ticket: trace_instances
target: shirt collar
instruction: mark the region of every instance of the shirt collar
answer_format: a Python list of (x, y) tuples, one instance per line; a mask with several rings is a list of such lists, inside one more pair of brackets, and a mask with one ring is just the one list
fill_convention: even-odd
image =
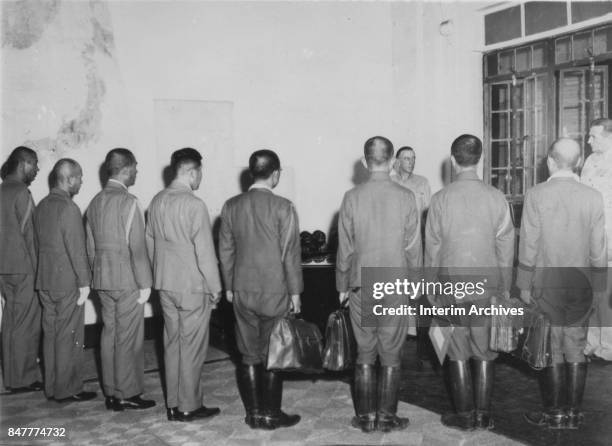
[(390, 172), (384, 171), (372, 171), (374, 172), (370, 172), (370, 180), (374, 181), (389, 180), (390, 180)]
[(174, 179), (170, 185), (171, 188), (182, 189), (189, 190), (187, 191), (193, 192), (190, 185), (184, 182), (177, 178), (175, 179)]
[(574, 181), (579, 181), (579, 178), (577, 174), (573, 172), (565, 170), (560, 170), (562, 171), (558, 171), (552, 175), (546, 180), (549, 181), (555, 178), (568, 178), (576, 180)]
[(456, 176), (455, 181), (468, 180), (480, 180), (475, 170), (465, 170), (467, 171), (463, 171)]
[(265, 190), (272, 192), (272, 189), (268, 186), (264, 184), (260, 183), (255, 183), (251, 185), (248, 190), (252, 190), (256, 189)]
[(51, 189), (50, 193), (56, 195), (62, 196), (65, 197), (70, 198), (70, 194), (67, 192), (59, 188), (55, 187)]
[(127, 186), (121, 182), (112, 178), (109, 178), (107, 184), (115, 185), (119, 185), (125, 189), (126, 190), (128, 190)]

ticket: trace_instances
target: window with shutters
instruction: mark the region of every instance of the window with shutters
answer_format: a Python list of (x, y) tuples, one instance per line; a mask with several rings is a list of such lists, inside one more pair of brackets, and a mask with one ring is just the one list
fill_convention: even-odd
[(612, 71), (612, 25), (600, 26), (515, 47), (501, 49), (485, 54), (483, 59), (484, 85), (485, 149), (484, 154), (485, 180), (503, 192), (515, 207), (515, 213), (520, 216), (520, 208), (525, 192), (534, 185), (547, 179), (546, 153), (550, 144), (557, 138), (563, 136), (575, 139), (581, 145), (585, 158), (590, 152), (587, 142), (589, 123), (595, 119), (610, 116), (610, 75)]

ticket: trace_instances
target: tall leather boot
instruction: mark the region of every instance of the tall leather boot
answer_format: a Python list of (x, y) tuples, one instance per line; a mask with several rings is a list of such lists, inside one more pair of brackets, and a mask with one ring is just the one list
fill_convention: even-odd
[(524, 417), (527, 422), (534, 425), (543, 427), (546, 426), (552, 429), (565, 429), (566, 417), (563, 409), (564, 403), (564, 396), (566, 391), (565, 374), (565, 363), (559, 363), (546, 368), (540, 372), (539, 378), (543, 404), (543, 411), (525, 413)]
[(366, 433), (375, 431), (376, 427), (376, 370), (374, 364), (356, 364), (354, 375), (354, 392), (356, 416), (351, 421), (352, 426), (360, 429)]
[(582, 402), (586, 380), (587, 372), (587, 365), (586, 361), (581, 363), (567, 363), (568, 381), (568, 400), (567, 423), (566, 427), (569, 429), (578, 429), (582, 423), (584, 416), (580, 409), (581, 409)]
[(494, 361), (474, 360), (473, 366), (474, 376), (474, 387), (475, 407), (476, 411), (475, 416), (475, 425), (476, 429), (491, 429), (494, 427), (493, 418), (491, 417), (490, 410), (493, 389), (494, 377)]
[(279, 373), (265, 370), (262, 374), (262, 389), (263, 415), (258, 427), (269, 430), (284, 427), (289, 427), (297, 424), (301, 418), (299, 415), (288, 415), (281, 410), (282, 394), (282, 378)]
[(472, 380), (468, 361), (449, 361), (449, 367), (452, 396), (456, 412), (442, 415), (441, 421), (445, 426), (456, 428), (467, 431), (474, 430), (475, 426), (475, 419), (474, 400)]
[(239, 391), (246, 411), (245, 423), (252, 428), (258, 428), (262, 417), (261, 404), (261, 388), (262, 364), (250, 365), (241, 364), (237, 369), (237, 378)]
[(378, 398), (377, 427), (379, 431), (386, 432), (405, 429), (409, 424), (408, 418), (397, 417), (397, 408), (399, 395), (400, 377), (400, 367), (393, 367), (381, 366), (378, 381)]

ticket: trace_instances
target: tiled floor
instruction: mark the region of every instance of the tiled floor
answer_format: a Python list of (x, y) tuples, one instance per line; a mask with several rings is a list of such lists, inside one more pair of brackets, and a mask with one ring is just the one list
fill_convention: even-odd
[[(303, 420), (293, 428), (270, 431), (251, 430), (243, 423), (244, 413), (235, 383), (233, 362), (227, 359), (207, 364), (202, 380), (205, 386), (205, 404), (221, 407), (221, 415), (210, 420), (187, 423), (167, 422), (159, 373), (147, 373), (145, 383), (146, 395), (156, 400), (159, 406), (147, 411), (127, 411), (119, 413), (106, 411), (101, 396), (91, 402), (63, 404), (47, 401), (41, 392), (1, 397), (1, 421), (0, 444), (137, 445), (336, 445), (340, 444), (365, 445), (393, 444), (402, 445), (510, 445), (518, 443), (490, 432), (467, 434), (445, 428), (440, 424), (438, 415), (422, 408), (400, 402), (399, 412), (411, 419), (411, 425), (406, 431), (389, 434), (376, 433), (367, 435), (349, 426), (353, 411), (348, 384), (342, 380), (325, 378), (316, 381), (292, 378), (285, 383), (283, 405), (287, 412), (300, 414)], [(52, 427), (65, 427), (66, 437), (62, 439), (9, 438), (6, 431), (10, 427)], [(97, 383), (87, 383), (87, 389), (98, 390)]]

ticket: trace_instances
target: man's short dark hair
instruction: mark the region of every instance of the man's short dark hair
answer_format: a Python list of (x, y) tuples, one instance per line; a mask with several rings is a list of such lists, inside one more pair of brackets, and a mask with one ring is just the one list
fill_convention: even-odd
[(109, 151), (106, 156), (104, 165), (107, 173), (110, 177), (116, 176), (126, 167), (132, 166), (136, 164), (136, 158), (130, 150), (123, 148), (116, 148)]
[(277, 154), (273, 151), (264, 149), (265, 150), (259, 150), (252, 153), (249, 159), (249, 171), (254, 180), (266, 179), (270, 177), (274, 171), (281, 169), (280, 160)]
[(76, 161), (70, 158), (64, 158), (57, 161), (52, 170), (49, 178), (51, 186), (55, 187), (59, 186), (61, 182), (66, 181), (70, 176), (66, 174), (64, 167), (67, 165), (70, 166), (70, 174), (72, 174), (76, 168), (78, 168), (81, 166)]
[(456, 161), (460, 166), (464, 167), (476, 165), (480, 160), (482, 153), (482, 142), (478, 137), (468, 134), (463, 134), (454, 140), (451, 146), (451, 153), (454, 157)]
[(604, 118), (600, 118), (591, 122), (590, 127), (601, 126), (602, 126), (605, 133), (612, 134), (612, 119)]
[(20, 163), (28, 161), (32, 159), (32, 158), (37, 159), (37, 155), (35, 151), (25, 146), (17, 146), (11, 153), (7, 159), (0, 168), (0, 179), (5, 179), (8, 175), (13, 174), (16, 170)]
[(198, 168), (202, 165), (202, 155), (195, 149), (187, 147), (188, 148), (183, 148), (176, 151), (171, 155), (171, 167), (174, 173), (177, 174), (181, 167), (185, 165), (191, 165)]
[[(389, 161), (393, 157), (394, 151), (393, 145), (390, 140), (382, 136), (375, 136), (370, 138), (365, 142), (364, 147), (364, 156), (368, 164), (379, 165), (383, 164)], [(374, 144), (377, 140), (381, 142), (385, 145), (385, 150), (379, 151), (374, 150)]]
[(415, 152), (413, 148), (409, 146), (402, 146), (396, 153), (396, 158), (399, 158), (402, 152), (405, 151), (412, 151), (413, 153)]

